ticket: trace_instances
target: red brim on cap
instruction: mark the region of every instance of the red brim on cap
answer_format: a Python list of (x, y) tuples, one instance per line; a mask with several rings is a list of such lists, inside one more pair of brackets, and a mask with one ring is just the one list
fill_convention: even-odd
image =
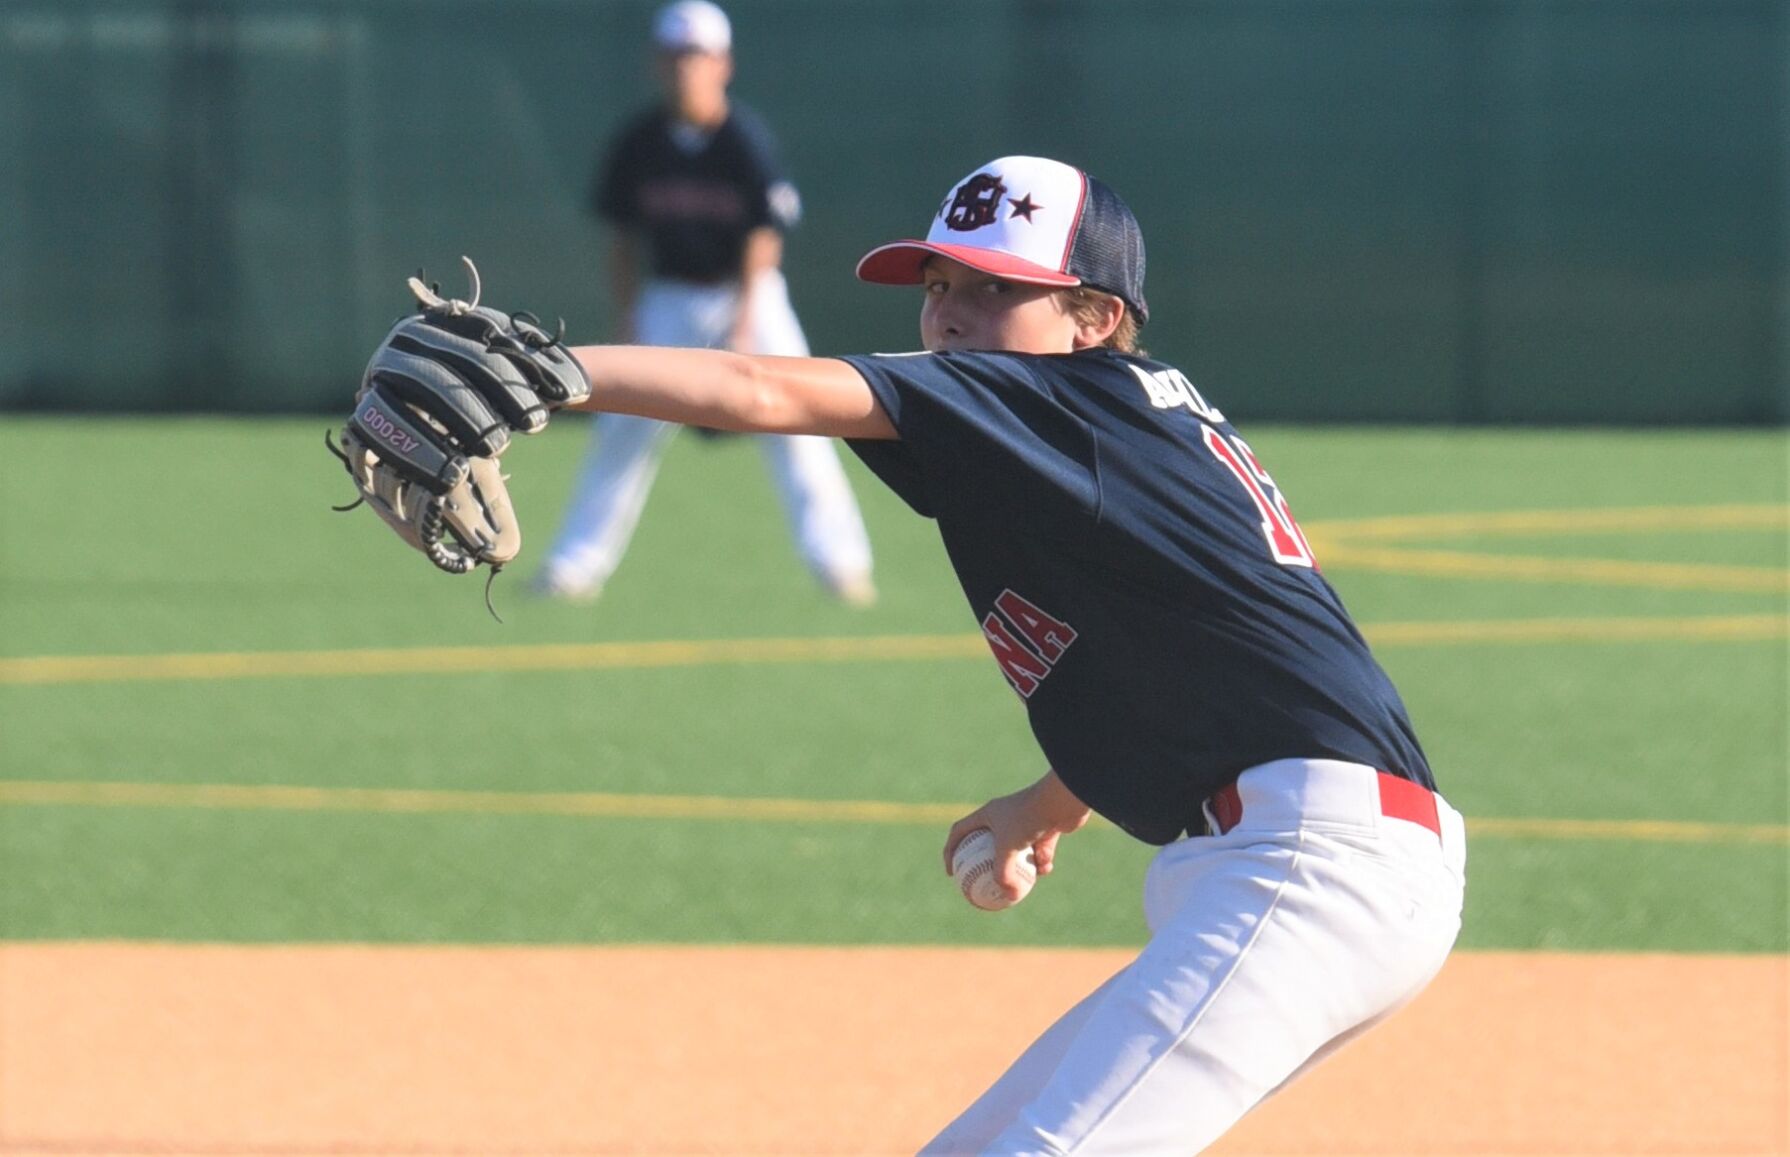
[(1026, 260), (1005, 252), (972, 246), (940, 244), (916, 240), (904, 240), (880, 246), (866, 254), (857, 265), (856, 276), (867, 282), (890, 285), (910, 285), (922, 283), (922, 266), (928, 257), (936, 255), (946, 257), (978, 270), (1012, 281), (1056, 287), (1073, 287), (1081, 284), (1080, 278)]

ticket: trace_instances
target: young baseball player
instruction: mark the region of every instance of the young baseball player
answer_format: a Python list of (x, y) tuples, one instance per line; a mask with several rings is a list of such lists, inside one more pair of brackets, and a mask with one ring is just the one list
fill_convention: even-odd
[[(614, 303), (630, 340), (650, 345), (722, 348), (762, 354), (806, 355), (808, 348), (780, 270), (783, 235), (799, 218), (799, 197), (784, 175), (769, 131), (751, 111), (729, 100), (727, 88), (732, 75), (731, 26), (723, 10), (706, 0), (682, 0), (658, 11), (654, 25), (655, 62), (665, 100), (629, 123), (611, 144), (594, 193), (594, 209), (611, 227), (610, 273)], [(557, 538), (533, 584), (541, 594), (577, 600), (593, 599), (622, 560), (650, 491), (665, 444), (676, 427), (648, 418), (606, 413), (594, 425), (592, 442)], [(758, 440), (803, 560), (828, 592), (851, 606), (875, 601), (870, 546), (861, 515), (832, 441), (817, 436), (766, 436)]]
[(981, 167), (950, 189), (924, 238), (875, 248), (857, 266), (863, 280), (921, 286), (921, 354), (813, 359), (622, 347), (574, 349), (594, 388), (586, 407), (737, 430), (841, 436), (917, 513), (933, 519), (1000, 671), (1023, 702), (1050, 769), (1029, 786), (988, 802), (950, 827), (944, 859), (970, 830), (990, 828), (999, 847), (1002, 884), (1016, 895), (1018, 859), (1031, 851), (1042, 874), (1053, 870), (1059, 841), (1097, 813), (1158, 851), (1143, 886), (1151, 939), (1137, 958), (1048, 1029), (986, 1093), (925, 1147), (928, 1153), (1135, 1155), (1200, 1151), (1272, 1092), (1413, 998), (1441, 968), (1459, 929), (1464, 883), (1463, 820), (1439, 795), (1403, 704), (1328, 582), (1271, 474), (1219, 409), (1179, 371), (1136, 351), (1137, 326), (1146, 320), (1143, 241), (1132, 213), (1111, 189), (1073, 167), (1043, 158), (1006, 157)]

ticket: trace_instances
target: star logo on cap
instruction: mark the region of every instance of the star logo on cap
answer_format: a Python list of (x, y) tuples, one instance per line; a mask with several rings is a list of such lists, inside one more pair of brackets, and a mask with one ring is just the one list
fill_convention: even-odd
[(1032, 213), (1044, 207), (1033, 202), (1028, 193), (1021, 198), (1009, 198), (1008, 202), (1011, 210), (1009, 220), (1015, 217), (1022, 217), (1029, 223), (1033, 221)]

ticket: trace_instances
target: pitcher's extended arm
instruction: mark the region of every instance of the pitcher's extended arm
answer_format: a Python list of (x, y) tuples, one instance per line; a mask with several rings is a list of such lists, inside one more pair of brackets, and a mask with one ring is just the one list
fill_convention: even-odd
[(582, 346), (571, 351), (591, 379), (592, 395), (576, 409), (624, 413), (739, 432), (819, 435), (871, 439), (895, 439), (896, 431), (865, 380), (851, 364), (837, 359), (746, 355), (727, 351), (635, 346)]

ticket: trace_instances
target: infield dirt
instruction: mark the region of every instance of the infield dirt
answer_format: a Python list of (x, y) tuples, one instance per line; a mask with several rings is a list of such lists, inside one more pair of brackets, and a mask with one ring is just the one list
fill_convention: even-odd
[[(232, 947), (84, 943), (0, 945), (0, 1150), (8, 1153), (321, 1155), (400, 1154), (863, 1154), (910, 1152), (1001, 1070), (1043, 1026), (1130, 957), (1126, 952), (877, 948), (602, 948)], [(1214, 1152), (1225, 1154), (1779, 1154), (1790, 1151), (1790, 962), (1783, 957), (1458, 955), (1419, 1002), (1247, 1119)]]

